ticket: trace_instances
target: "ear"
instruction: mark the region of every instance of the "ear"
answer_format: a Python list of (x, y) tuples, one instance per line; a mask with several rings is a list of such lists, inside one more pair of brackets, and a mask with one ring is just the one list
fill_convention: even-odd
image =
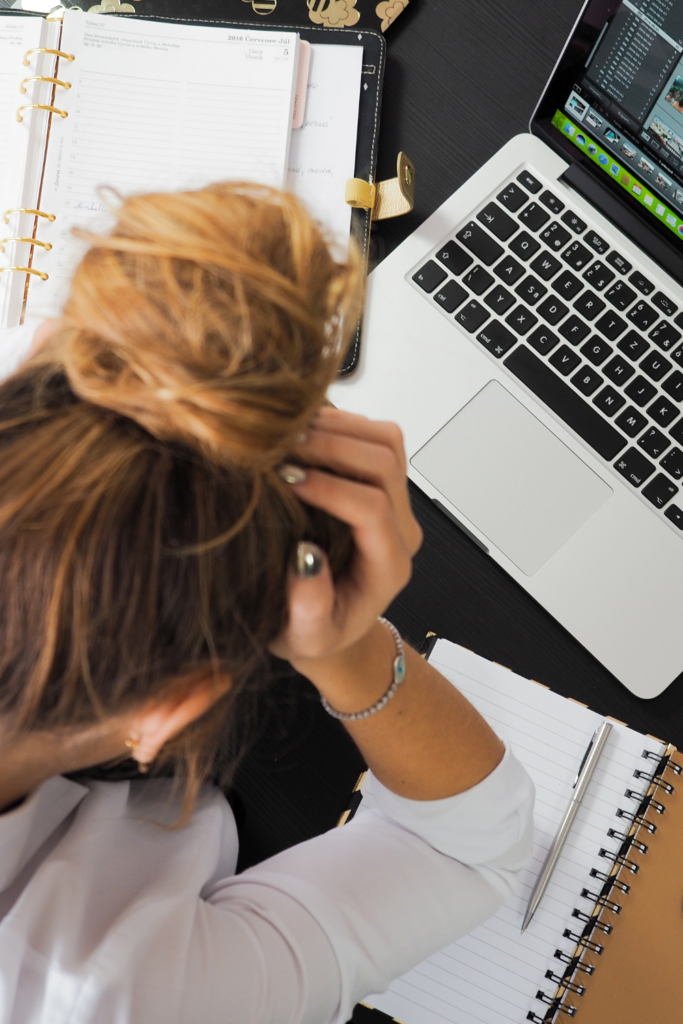
[(229, 675), (223, 673), (217, 681), (213, 673), (203, 672), (197, 675), (179, 680), (175, 693), (150, 705), (135, 715), (130, 724), (130, 735), (139, 739), (131, 754), (142, 765), (154, 760), (165, 743), (177, 735), (188, 725), (203, 715), (231, 686), (232, 680)]

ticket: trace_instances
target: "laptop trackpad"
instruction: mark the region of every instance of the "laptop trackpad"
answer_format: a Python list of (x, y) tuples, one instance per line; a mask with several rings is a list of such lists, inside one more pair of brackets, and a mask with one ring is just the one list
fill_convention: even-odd
[(581, 527), (612, 494), (612, 489), (498, 382), (492, 380), (410, 459), (411, 464), (526, 575), (532, 575)]

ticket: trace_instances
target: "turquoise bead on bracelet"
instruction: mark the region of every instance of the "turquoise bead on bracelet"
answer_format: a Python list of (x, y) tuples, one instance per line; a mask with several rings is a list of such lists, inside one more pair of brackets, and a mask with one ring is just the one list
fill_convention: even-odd
[(374, 704), (362, 711), (354, 713), (341, 713), (331, 706), (325, 697), (321, 695), (321, 702), (326, 712), (336, 719), (343, 722), (362, 720), (378, 712), (389, 702), (405, 679), (406, 673), (405, 648), (400, 634), (394, 625), (384, 617), (379, 617), (379, 621), (388, 628), (395, 642), (397, 654), (393, 662), (392, 681), (386, 692)]

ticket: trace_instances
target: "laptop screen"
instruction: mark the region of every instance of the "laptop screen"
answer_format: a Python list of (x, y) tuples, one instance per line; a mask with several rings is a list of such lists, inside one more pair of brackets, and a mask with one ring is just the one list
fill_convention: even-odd
[(658, 232), (683, 251), (683, 0), (588, 0), (538, 108), (532, 127), (539, 127), (548, 140), (623, 197), (632, 209)]

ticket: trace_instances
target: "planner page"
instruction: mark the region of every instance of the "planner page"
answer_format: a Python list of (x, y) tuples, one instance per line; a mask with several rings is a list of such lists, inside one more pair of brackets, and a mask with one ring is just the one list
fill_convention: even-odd
[(354, 177), (363, 55), (363, 46), (312, 44), (311, 59), (303, 126), (292, 131), (287, 187), (304, 201), (311, 215), (320, 222), (341, 250), (348, 250), (352, 208), (344, 201), (347, 179)]
[(220, 180), (250, 180), (282, 188), (286, 176), (298, 55), (298, 37), (295, 33), (251, 31), (127, 19), (66, 11), (60, 47), (76, 58), (67, 67), (72, 86), (57, 99), (67, 118), (53, 117), (41, 201), (57, 218), (44, 234), (53, 247), (51, 252), (35, 251), (34, 266), (49, 275), (48, 281), (30, 283), (27, 314), (53, 316), (59, 313), (74, 268), (84, 246), (70, 234), (75, 226), (98, 230), (109, 202), (104, 187), (123, 194), (198, 188)]
[(599, 892), (602, 883), (591, 877), (591, 868), (608, 873), (611, 865), (599, 852), (617, 853), (621, 840), (608, 836), (608, 830), (628, 831), (628, 822), (621, 821), (616, 812), (637, 802), (624, 797), (628, 788), (646, 791), (646, 783), (634, 778), (635, 770), (651, 770), (642, 755), (645, 748), (661, 755), (664, 745), (615, 722), (579, 812), (544, 896), (525, 934), (521, 933), (522, 920), (534, 884), (570, 798), (573, 784), (591, 737), (602, 716), (445, 640), (438, 641), (429, 660), (474, 704), (527, 768), (536, 786), (534, 859), (520, 876), (516, 896), (482, 926), (395, 981), (386, 992), (363, 1001), (408, 1024), (525, 1024), (529, 1011), (542, 1018), (547, 1007), (535, 997), (539, 991), (554, 995), (556, 985), (545, 973), (561, 976), (566, 966), (555, 954), (573, 954), (576, 942), (564, 935), (565, 930), (578, 935), (583, 927), (572, 911), (590, 914), (593, 904), (581, 890)]
[[(28, 50), (43, 46), (52, 46), (59, 33), (59, 26), (31, 16), (0, 16), (0, 245), (5, 251), (0, 254), (0, 268), (26, 263), (31, 248), (6, 239), (32, 235), (35, 218), (8, 211), (23, 207), (34, 208), (38, 197), (40, 176), (44, 155), (48, 113), (36, 110), (18, 120), (17, 113), (22, 104), (35, 102), (49, 103), (52, 87), (45, 83), (29, 81), (23, 85), (24, 93), (20, 91), (25, 79), (38, 75), (51, 75), (55, 59), (48, 55), (28, 54), (28, 67), (23, 62)], [(19, 321), (25, 276), (6, 271), (0, 274), (0, 327)]]

